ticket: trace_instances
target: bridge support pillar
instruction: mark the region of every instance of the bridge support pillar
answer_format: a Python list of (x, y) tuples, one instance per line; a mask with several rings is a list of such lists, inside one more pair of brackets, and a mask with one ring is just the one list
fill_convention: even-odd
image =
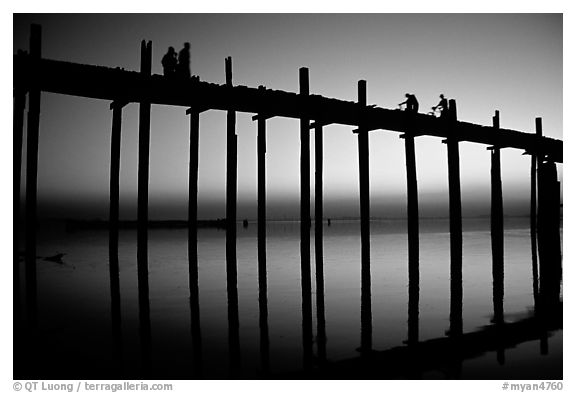
[[(301, 193), (300, 214), (301, 240), (300, 244), (301, 260), (302, 300), (304, 363), (305, 368), (311, 366), (312, 350), (312, 310), (311, 287), (310, 244), (310, 137), (310, 118), (307, 116), (300, 119), (300, 181)], [(305, 97), (309, 97), (309, 69), (304, 67), (299, 69), (300, 96)]]
[(13, 147), (14, 151), (13, 160), (13, 170), (14, 174), (13, 181), (13, 302), (14, 320), (18, 325), (20, 322), (21, 311), (20, 282), (20, 266), (19, 261), (20, 239), (21, 228), (20, 211), (20, 199), (22, 160), (23, 136), (23, 128), (26, 97), (26, 90), (17, 87), (14, 92), (13, 129)]
[[(259, 294), (259, 316), (260, 338), (260, 349), (263, 368), (267, 373), (269, 370), (269, 344), (268, 321), (267, 282), (266, 240), (266, 119), (265, 115), (261, 114), (257, 118), (257, 176), (258, 188), (257, 192), (258, 204), (258, 272)], [(265, 86), (260, 86), (259, 89), (263, 90)]]
[(407, 205), (408, 227), (408, 254), (409, 264), (408, 268), (409, 276), (409, 304), (408, 327), (408, 344), (414, 344), (418, 342), (419, 332), (419, 216), (418, 197), (417, 178), (414, 135), (409, 132), (401, 136), (405, 142), (407, 185)]
[[(451, 276), (450, 283), (451, 302), (450, 303), (450, 335), (459, 337), (462, 333), (462, 218), (459, 155), (459, 142), (454, 135), (452, 135), (446, 140), (448, 155), (449, 200), (450, 212), (450, 272)], [(456, 100), (449, 100), (449, 120), (451, 129), (454, 130), (457, 119)]]
[(323, 250), (323, 127), (321, 123), (317, 122), (315, 124), (315, 219), (315, 261), (316, 273), (317, 327), (317, 335), (318, 357), (321, 363), (326, 360), (326, 337), (325, 314), (324, 287)]
[[(140, 330), (143, 358), (144, 372), (149, 366), (151, 338), (148, 272), (148, 206), (149, 172), (150, 128), (150, 117), (151, 105), (149, 101), (141, 101), (139, 112), (139, 137), (138, 160), (138, 205), (137, 219), (138, 223), (137, 248), (137, 260), (139, 307)], [(141, 48), (141, 74), (144, 76), (151, 76), (152, 53), (151, 42), (142, 41)]]
[[(31, 75), (31, 82), (28, 96), (29, 104), (27, 123), (27, 135), (26, 190), (26, 238), (25, 243), (26, 253), (25, 262), (26, 302), (28, 314), (29, 325), (36, 328), (37, 322), (37, 294), (36, 261), (37, 223), (37, 179), (40, 112), (41, 94), (36, 77), (36, 72)], [(31, 25), (30, 50), (30, 57), (36, 60), (40, 60), (41, 56), (41, 29), (40, 25)]]
[(190, 307), (191, 317), (191, 332), (193, 351), (194, 367), (198, 376), (200, 376), (202, 371), (201, 367), (202, 361), (199, 295), (198, 266), (197, 243), (197, 206), (198, 184), (199, 141), (199, 119), (200, 111), (196, 108), (190, 108), (186, 110), (186, 114), (190, 116), (189, 153), (188, 214), (188, 250), (189, 272)]
[[(237, 205), (237, 137), (235, 129), (236, 123), (236, 111), (229, 109), (227, 111), (227, 129), (226, 133), (227, 153), (226, 186), (226, 267), (227, 283), (228, 305), (229, 339), (231, 362), (231, 369), (234, 374), (239, 371), (240, 361), (239, 320), (238, 301), (237, 278), (236, 233)], [(225, 62), (226, 86), (232, 91), (232, 57), (226, 57)]]
[[(494, 317), (494, 323), (498, 324), (502, 324), (504, 320), (503, 300), (504, 294), (504, 241), (503, 216), (503, 207), (502, 188), (501, 171), (500, 148), (494, 145), (491, 152), (491, 233), (492, 255), (493, 295)], [(493, 121), (493, 126), (496, 133), (499, 128), (499, 112), (496, 111)]]
[[(362, 125), (362, 112), (360, 116), (358, 135), (359, 178), (360, 204), (361, 230), (361, 352), (369, 352), (372, 348), (372, 320), (371, 297), (371, 278), (370, 255), (370, 207), (369, 184), (369, 133)], [(361, 110), (366, 107), (367, 101), (367, 89), (365, 80), (358, 81), (358, 100)]]
[(537, 221), (538, 243), (540, 266), (540, 298), (543, 304), (547, 306), (558, 305), (560, 301), (560, 286), (562, 275), (561, 239), (560, 234), (560, 201), (561, 197), (560, 188), (560, 184), (557, 179), (557, 171), (555, 162), (541, 162), (538, 166), (538, 217)]
[(257, 116), (257, 178), (258, 218), (258, 264), (260, 295), (261, 300), (267, 298), (267, 278), (266, 255), (266, 117), (262, 114)]
[(189, 242), (188, 246), (189, 268), (189, 283), (191, 300), (195, 301), (198, 297), (198, 269), (197, 246), (197, 211), (198, 183), (199, 147), (199, 111), (194, 108), (189, 108), (185, 113), (190, 116), (189, 153), (189, 180), (188, 189), (189, 193), (188, 210), (188, 238)]
[(126, 103), (115, 101), (110, 106), (112, 113), (111, 148), (110, 183), (109, 230), (109, 270), (110, 280), (111, 302), (112, 327), (117, 353), (117, 361), (119, 361), (121, 341), (121, 321), (119, 263), (118, 255), (119, 221), (120, 170), (121, 141), (122, 109)]
[[(492, 258), (493, 296), (493, 303), (494, 315), (492, 322), (500, 328), (504, 323), (504, 242), (503, 209), (501, 171), (500, 146), (496, 145), (491, 148), (491, 236)], [(499, 364), (505, 364), (505, 351), (503, 346), (499, 345), (497, 351), (497, 360)], [(499, 129), (499, 111), (496, 111), (493, 117), (493, 128), (496, 133)]]
[[(530, 222), (531, 244), (532, 264), (533, 286), (533, 295), (535, 304), (535, 308), (538, 300), (539, 286), (538, 255), (537, 226), (537, 170), (539, 163), (538, 154), (531, 154), (531, 168), (530, 211)], [(537, 138), (542, 137), (542, 119), (537, 117), (535, 121), (536, 129)]]

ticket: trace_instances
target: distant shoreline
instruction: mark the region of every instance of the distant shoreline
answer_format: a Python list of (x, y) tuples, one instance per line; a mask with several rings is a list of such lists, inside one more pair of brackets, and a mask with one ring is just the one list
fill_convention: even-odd
[[(67, 230), (98, 229), (108, 229), (110, 225), (109, 220), (76, 220), (67, 219), (58, 221), (64, 221)], [(190, 225), (187, 220), (152, 220), (148, 221), (148, 228), (179, 229), (186, 228)], [(226, 229), (226, 219), (217, 219), (215, 220), (197, 220), (197, 227), (202, 228), (209, 228)], [(124, 229), (136, 229), (139, 223), (135, 220), (123, 220), (118, 223), (119, 228)]]
[[(65, 224), (67, 230), (98, 229), (108, 229), (110, 225), (108, 220), (102, 220), (98, 219), (92, 220), (70, 219), (47, 219), (40, 222), (60, 222)], [(183, 229), (189, 226), (188, 220), (151, 220), (147, 222), (149, 228), (175, 229)], [(207, 228), (226, 229), (226, 218), (209, 220), (197, 220), (197, 228)], [(133, 229), (137, 228), (138, 224), (137, 220), (121, 220), (119, 223), (119, 228), (124, 229)], [(327, 223), (329, 219), (332, 223), (345, 222), (359, 222), (360, 218), (326, 218), (322, 222)], [(267, 223), (299, 223), (299, 219), (268, 219)], [(406, 221), (406, 218), (377, 218), (375, 217), (370, 219), (371, 222), (386, 221)], [(476, 216), (474, 217), (463, 217), (463, 220), (489, 220), (491, 216)], [(421, 217), (420, 221), (448, 220), (448, 217)], [(506, 216), (504, 218), (529, 219), (529, 216)], [(246, 220), (247, 223), (256, 224), (258, 220)], [(244, 220), (237, 220), (236, 223), (241, 226)], [(312, 218), (311, 223), (316, 222)]]

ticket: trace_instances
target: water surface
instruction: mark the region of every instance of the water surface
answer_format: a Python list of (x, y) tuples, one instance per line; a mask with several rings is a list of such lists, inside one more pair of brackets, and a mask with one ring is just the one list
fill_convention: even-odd
[[(66, 253), (62, 265), (38, 259), (39, 325), (42, 345), (50, 354), (38, 354), (38, 367), (54, 378), (79, 377), (106, 378), (110, 377), (207, 378), (297, 378), (304, 365), (300, 269), (300, 240), (299, 223), (273, 222), (267, 225), (268, 311), (269, 358), (262, 357), (259, 322), (257, 226), (253, 222), (246, 228), (238, 227), (237, 249), (240, 355), (239, 364), (230, 364), (229, 332), (226, 281), (225, 231), (205, 228), (198, 231), (199, 286), (201, 349), (193, 345), (188, 280), (188, 237), (186, 229), (154, 229), (149, 231), (150, 355), (143, 353), (139, 327), (136, 230), (121, 230), (119, 248), (121, 303), (121, 361), (113, 363), (114, 346), (112, 336), (110, 284), (108, 266), (108, 232), (104, 230), (81, 230), (67, 233), (62, 225), (52, 225), (39, 232), (38, 256)], [(326, 340), (326, 357), (329, 363), (359, 357), (361, 324), (360, 235), (359, 221), (333, 221), (330, 226), (324, 224), (324, 259)], [(372, 326), (372, 347), (376, 352), (404, 346), (408, 336), (408, 248), (405, 222), (400, 220), (371, 222)], [(450, 325), (450, 285), (449, 224), (447, 220), (420, 220), (419, 341), (445, 337)], [(486, 219), (464, 219), (463, 248), (463, 334), (473, 332), (491, 323), (494, 316), (490, 224)], [(553, 379), (562, 377), (562, 331), (556, 331), (547, 340), (547, 353), (543, 355), (540, 341), (528, 341), (505, 351), (505, 363), (492, 351), (462, 362), (458, 377), (501, 379), (524, 378)], [(529, 224), (528, 219), (506, 219), (504, 271), (504, 314), (506, 323), (529, 317), (534, 307)], [(312, 229), (311, 247), (314, 356), (318, 357), (314, 242)], [(451, 378), (441, 369), (425, 371), (417, 378)], [(15, 367), (15, 376), (27, 369)]]

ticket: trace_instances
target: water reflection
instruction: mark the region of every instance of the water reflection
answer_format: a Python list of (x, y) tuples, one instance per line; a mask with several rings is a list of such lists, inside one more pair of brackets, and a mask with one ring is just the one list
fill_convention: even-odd
[(311, 368), (313, 364), (313, 337), (312, 314), (311, 274), (310, 273), (310, 263), (309, 240), (306, 245), (302, 245), (302, 250), (307, 249), (307, 251), (301, 251), (301, 258), (302, 302), (302, 329), (303, 351), (303, 366), (306, 371)]
[[(160, 312), (154, 313), (155, 339), (163, 342), (163, 346), (154, 347), (151, 354), (153, 363), (149, 368), (141, 371), (134, 371), (133, 361), (140, 359), (140, 353), (134, 350), (137, 346), (131, 346), (131, 341), (128, 335), (111, 336), (112, 341), (123, 344), (124, 362), (120, 376), (162, 376), (163, 372), (183, 379), (212, 377), (221, 378), (285, 378), (289, 379), (303, 377), (309, 378), (324, 377), (339, 379), (344, 378), (401, 378), (414, 379), (431, 377), (430, 371), (435, 377), (448, 378), (465, 378), (470, 369), (465, 363), (470, 359), (481, 358), (484, 353), (491, 359), (495, 357), (501, 365), (505, 363), (505, 356), (514, 356), (506, 353), (510, 348), (531, 340), (540, 340), (543, 354), (549, 354), (550, 358), (557, 359), (557, 340), (550, 338), (550, 331), (562, 327), (561, 310), (561, 302), (538, 303), (533, 314), (521, 318), (514, 314), (504, 314), (502, 286), (504, 282), (502, 264), (495, 263), (497, 255), (493, 253), (492, 276), (483, 286), (483, 294), (492, 294), (490, 307), (494, 307), (494, 315), (488, 326), (474, 326), (470, 333), (464, 333), (459, 336), (439, 337), (432, 337), (426, 333), (435, 327), (429, 322), (429, 315), (426, 310), (427, 304), (438, 305), (420, 294), (425, 293), (430, 284), (427, 264), (415, 259), (415, 253), (409, 253), (408, 291), (402, 295), (401, 303), (408, 306), (408, 318), (407, 323), (403, 312), (394, 322), (407, 326), (408, 337), (404, 345), (400, 345), (403, 336), (397, 342), (395, 338), (383, 343), (382, 338), (394, 331), (397, 325), (387, 324), (377, 331), (373, 330), (375, 338), (371, 352), (362, 352), (361, 357), (353, 350), (356, 349), (354, 336), (358, 334), (358, 329), (366, 326), (355, 326), (344, 339), (337, 337), (342, 330), (340, 323), (348, 318), (331, 314), (332, 310), (341, 314), (341, 310), (354, 311), (358, 312), (358, 303), (353, 301), (349, 303), (355, 310), (343, 305), (341, 309), (332, 305), (334, 291), (329, 291), (327, 297), (324, 292), (333, 281), (324, 280), (325, 274), (333, 280), (338, 280), (333, 264), (324, 264), (323, 259), (335, 244), (343, 244), (343, 238), (333, 238), (333, 229), (329, 233), (316, 239), (316, 252), (315, 259), (317, 295), (315, 300), (317, 324), (314, 328), (314, 347), (308, 350), (317, 354), (317, 364), (313, 359), (307, 359), (313, 363), (306, 374), (301, 374), (300, 363), (291, 355), (300, 356), (299, 348), (287, 348), (283, 345), (289, 342), (282, 336), (291, 331), (283, 327), (291, 320), (295, 326), (299, 324), (299, 288), (290, 287), (291, 300), (286, 297), (276, 297), (279, 292), (274, 292), (278, 284), (282, 285), (279, 272), (286, 270), (287, 263), (282, 264), (282, 270), (272, 270), (286, 260), (275, 258), (277, 248), (269, 243), (275, 241), (271, 233), (268, 242), (268, 254), (266, 254), (266, 242), (261, 242), (265, 246), (258, 250), (258, 273), (257, 277), (253, 257), (239, 260), (239, 272), (244, 273), (243, 267), (252, 264), (254, 277), (253, 284), (258, 280), (258, 305), (254, 304), (255, 310), (246, 309), (246, 316), (254, 315), (253, 325), (255, 334), (259, 334), (259, 338), (254, 337), (254, 348), (246, 347), (246, 354), (242, 353), (242, 368), (238, 367), (235, 374), (222, 374), (214, 369), (214, 364), (221, 364), (226, 357), (226, 353), (218, 352), (218, 329), (222, 329), (226, 349), (230, 351), (231, 364), (239, 366), (240, 354), (239, 340), (234, 341), (234, 334), (238, 334), (231, 320), (226, 321), (224, 313), (217, 313), (210, 296), (215, 292), (200, 292), (198, 287), (197, 264), (205, 259), (204, 253), (198, 256), (192, 234), (188, 238), (189, 243), (188, 255), (191, 269), (189, 317), (186, 309), (184, 325), (186, 338), (192, 337), (192, 353), (189, 346), (183, 346), (183, 351), (179, 348), (170, 349), (171, 358), (158, 357), (171, 340), (166, 340), (165, 332), (175, 333), (179, 327), (178, 317), (171, 312), (171, 318), (166, 323), (162, 321), (161, 307), (155, 306)], [(110, 278), (110, 290), (118, 291), (110, 297), (117, 303), (111, 309), (113, 332), (120, 333), (117, 302), (120, 297), (120, 287), (113, 284), (116, 277), (113, 269), (109, 273), (106, 268), (105, 283)], [(276, 299), (282, 299), (283, 303), (289, 305), (286, 310), (274, 315), (282, 325), (270, 330), (268, 317), (272, 306), (276, 304)], [(515, 264), (513, 259), (505, 272), (517, 272), (507, 275), (507, 281), (515, 282), (520, 269), (524, 269), (524, 276), (530, 277), (531, 273), (529, 264)], [(108, 251), (112, 268), (117, 257), (117, 246), (112, 241)], [(64, 354), (71, 353), (63, 348), (63, 355), (58, 357), (59, 370), (54, 371), (62, 373), (67, 363)], [(210, 326), (207, 330), (200, 331), (200, 297), (206, 307), (206, 313), (202, 315), (203, 326)], [(143, 319), (144, 314), (140, 313), (140, 318), (133, 321), (140, 324), (141, 333), (146, 333), (146, 321), (150, 325), (150, 320)], [(131, 325), (129, 309), (122, 317), (122, 325), (125, 331)], [(122, 298), (131, 299), (130, 285), (122, 286)], [(330, 344), (330, 358), (326, 352), (326, 330), (333, 338)], [(141, 336), (142, 354), (146, 354), (146, 350), (150, 351), (150, 341), (146, 342)], [(358, 259), (355, 263), (349, 263), (346, 272), (357, 272)], [(292, 260), (293, 274), (297, 275), (298, 256), (294, 255)], [(59, 272), (73, 274), (82, 273), (82, 265), (78, 264), (78, 269)], [(255, 371), (260, 368), (250, 364), (248, 359), (254, 359), (254, 354), (257, 363), (262, 363), (261, 371)], [(386, 272), (405, 270), (405, 262), (391, 270), (386, 267)], [(525, 292), (520, 292), (531, 303), (530, 283)], [(188, 287), (176, 296), (181, 297), (183, 302), (187, 299)], [(299, 343), (298, 326), (290, 339)], [(112, 370), (111, 364), (107, 364), (106, 375), (116, 377)], [(506, 238), (511, 240), (507, 245), (507, 250), (513, 251), (514, 237)], [(513, 308), (519, 306), (507, 302), (507, 312), (516, 312)], [(213, 319), (215, 314), (222, 315), (224, 319), (216, 324)], [(447, 277), (440, 277), (437, 285), (445, 285)], [(375, 280), (380, 278), (378, 269), (374, 269), (372, 273)], [(518, 294), (512, 285), (506, 294)], [(355, 359), (362, 359), (362, 366), (354, 366)], [(428, 244), (425, 228), (420, 236)], [(251, 236), (248, 229), (238, 236)], [(163, 281), (155, 281), (154, 289), (163, 284)], [(297, 249), (297, 241), (293, 239), (293, 250)], [(174, 342), (182, 342), (180, 337), (174, 336)], [(529, 250), (525, 256), (525, 261), (530, 260)], [(156, 367), (161, 364), (166, 367), (162, 370)], [(154, 299), (163, 299), (152, 293)], [(138, 291), (139, 298), (142, 292), (140, 285)], [(226, 297), (222, 288), (222, 301)], [(349, 360), (339, 360), (350, 355)], [(340, 224), (331, 226), (336, 230)], [(352, 242), (358, 238), (351, 235)], [(238, 362), (233, 364), (235, 354)], [(226, 347), (226, 332), (229, 339)], [(351, 340), (346, 344), (342, 344), (346, 339)], [(269, 277), (273, 278), (271, 283), (267, 281)], [(142, 357), (142, 363), (149, 359)], [(291, 306), (295, 315), (290, 314)], [(92, 372), (96, 373), (97, 369), (93, 367)], [(94, 273), (88, 269), (83, 272)], [(523, 240), (529, 247), (529, 241)], [(201, 265), (207, 268), (211, 264)], [(294, 230), (295, 239), (298, 231)], [(397, 235), (398, 240), (404, 236)], [(236, 308), (236, 316), (240, 312)], [(216, 262), (221, 259), (214, 257)], [(155, 244), (150, 244), (154, 250)], [(217, 233), (214, 238), (221, 236)], [(93, 235), (86, 237), (92, 239)], [(343, 348), (349, 352), (344, 353)], [(526, 306), (525, 301), (521, 306)]]
[(109, 236), (109, 272), (110, 282), (111, 304), (111, 318), (112, 326), (113, 348), (113, 358), (114, 368), (121, 372), (122, 360), (122, 335), (121, 316), (119, 267), (118, 248), (118, 226), (111, 223), (111, 226)]
[(321, 219), (320, 222), (316, 221), (315, 246), (316, 284), (316, 299), (317, 321), (317, 355), (320, 366), (326, 362), (326, 326), (325, 311), (324, 288), (323, 243), (323, 231)]
[(264, 223), (259, 221), (258, 228), (258, 276), (259, 294), (258, 298), (259, 302), (259, 319), (260, 341), (260, 353), (263, 370), (266, 375), (270, 370), (269, 347), (268, 310), (267, 287), (266, 247), (266, 232)]
[(236, 235), (235, 226), (231, 234), (229, 230), (232, 225), (228, 225), (226, 240), (226, 263), (227, 285), (228, 317), (228, 337), (230, 360), (230, 372), (232, 377), (240, 376), (241, 361), (239, 327), (238, 291), (237, 286), (237, 271), (236, 248)]
[(149, 293), (148, 270), (148, 231), (147, 224), (139, 224), (138, 230), (137, 249), (138, 298), (139, 312), (139, 326), (140, 340), (142, 355), (142, 375), (150, 375), (151, 371), (151, 331), (150, 308)]
[(372, 318), (371, 295), (371, 280), (370, 257), (370, 249), (369, 240), (367, 241), (362, 241), (361, 252), (361, 342), (360, 351), (364, 354), (369, 353), (372, 349)]
[(200, 318), (200, 301), (199, 294), (198, 271), (197, 236), (197, 229), (195, 221), (190, 225), (189, 232), (188, 246), (189, 266), (190, 305), (191, 326), (192, 348), (194, 371), (195, 377), (202, 378), (202, 344)]
[(419, 282), (419, 274), (418, 267), (419, 261), (416, 255), (412, 254), (409, 260), (409, 280), (408, 313), (408, 337), (407, 344), (412, 345), (417, 344), (419, 340), (419, 297), (420, 293)]

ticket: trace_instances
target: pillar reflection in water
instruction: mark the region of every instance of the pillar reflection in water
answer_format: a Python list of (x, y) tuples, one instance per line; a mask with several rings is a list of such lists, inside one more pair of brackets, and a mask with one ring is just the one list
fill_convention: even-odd
[[(419, 231), (417, 177), (415, 155), (414, 135), (406, 132), (403, 136), (405, 143), (407, 183), (407, 199), (408, 221), (408, 252), (409, 290), (408, 313), (408, 345), (416, 344), (419, 339), (419, 238)], [(409, 122), (410, 133), (412, 131), (411, 122)]]
[(319, 363), (322, 364), (326, 362), (326, 330), (325, 313), (324, 290), (323, 242), (323, 128), (321, 124), (317, 123), (315, 125), (315, 255), (316, 277), (316, 298), (317, 320), (317, 354)]
[[(263, 370), (266, 374), (270, 371), (269, 348), (268, 313), (267, 284), (266, 247), (266, 170), (265, 166), (266, 144), (266, 118), (261, 113), (257, 118), (257, 157), (258, 197), (258, 272), (259, 298), (259, 318), (260, 340), (260, 353)], [(265, 88), (260, 85), (259, 89)]]
[(119, 102), (113, 102), (110, 106), (113, 112), (112, 122), (111, 145), (110, 189), (109, 235), (109, 266), (111, 301), (111, 310), (112, 330), (114, 345), (114, 358), (115, 368), (119, 370), (122, 363), (122, 345), (120, 291), (118, 248), (119, 240), (119, 204), (120, 168), (121, 134), (122, 110), (124, 104)]
[[(301, 191), (300, 212), (300, 228), (301, 236), (300, 243), (301, 265), (302, 314), (303, 361), (305, 370), (312, 366), (312, 348), (313, 344), (312, 319), (311, 273), (310, 258), (310, 128), (310, 122), (309, 118), (304, 117), (300, 119), (300, 187)], [(309, 96), (309, 76), (308, 69), (303, 67), (299, 69), (300, 96)]]
[(199, 141), (199, 111), (194, 108), (190, 108), (186, 112), (190, 117), (190, 139), (189, 182), (188, 230), (188, 247), (189, 269), (190, 305), (192, 346), (192, 351), (194, 366), (194, 371), (197, 377), (201, 377), (202, 373), (202, 349), (200, 319), (200, 302), (199, 295), (198, 262), (197, 243), (198, 239), (197, 230), (197, 205), (198, 183), (198, 163)]

